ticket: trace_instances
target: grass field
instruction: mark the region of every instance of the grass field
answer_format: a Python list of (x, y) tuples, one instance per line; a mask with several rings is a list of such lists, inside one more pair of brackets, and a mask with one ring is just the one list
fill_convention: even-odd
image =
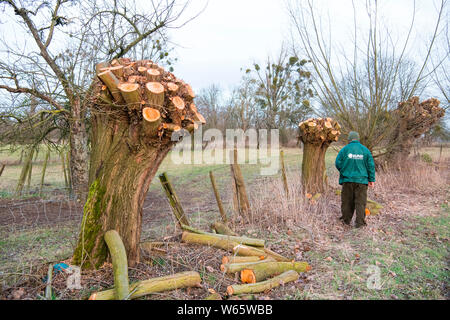
[[(323, 197), (318, 205), (312, 206), (297, 198), (282, 199), (280, 175), (260, 177), (260, 164), (242, 164), (242, 169), (256, 218), (250, 225), (234, 224), (235, 229), (241, 233), (265, 238), (274, 250), (309, 262), (314, 269), (293, 285), (267, 294), (244, 298), (306, 299), (448, 299), (450, 221), (448, 167), (438, 172), (431, 166), (425, 166), (419, 177), (414, 180), (411, 173), (405, 177), (380, 177), (380, 185), (368, 195), (386, 206), (381, 215), (367, 218), (369, 225), (366, 230), (345, 229), (336, 221), (339, 214), (339, 197), (331, 193)], [(21, 199), (14, 198), (13, 193), (21, 167), (17, 164), (20, 154), (3, 152), (0, 156), (1, 161), (7, 165), (0, 179), (0, 217), (5, 218), (0, 226), (0, 274), (7, 300), (13, 298), (12, 292), (28, 277), (35, 277), (48, 262), (57, 262), (69, 258), (77, 239), (82, 206), (54, 191), (65, 187), (60, 159), (56, 153), (52, 153), (45, 181), (46, 185), (45, 202), (32, 196), (39, 186), (43, 154), (39, 153), (33, 165), (30, 195)], [(207, 228), (210, 221), (218, 217), (215, 201), (211, 190), (208, 174), (211, 169), (214, 173), (229, 213), (231, 209), (229, 165), (176, 165), (169, 154), (157, 172), (167, 172), (191, 221), (198, 227)], [(160, 239), (174, 234), (176, 229), (158, 180), (156, 176), (150, 187), (148, 197), (144, 206), (144, 222), (143, 239)], [(301, 149), (285, 149), (285, 157), (291, 190), (298, 190), (301, 164)], [(200, 269), (208, 286), (220, 290), (225, 282), (220, 272), (212, 272), (205, 270), (207, 262), (195, 261), (195, 267)], [(337, 151), (330, 148), (326, 157), (326, 164), (332, 187), (338, 187), (334, 161)], [(450, 158), (450, 149), (428, 148), (419, 151), (429, 154), (435, 162)], [(419, 181), (424, 171), (431, 176), (433, 185), (424, 187), (415, 185), (403, 189), (405, 181)], [(154, 269), (163, 272), (173, 265), (173, 258), (157, 257), (158, 264)], [(90, 285), (83, 289), (83, 295), (111, 284), (112, 279), (105, 276), (102, 284)], [(368, 289), (367, 281), (374, 273), (379, 272), (380, 285), (379, 289)], [(72, 299), (81, 296), (61, 291), (58, 297)], [(199, 297), (173, 294), (161, 297), (194, 299)], [(43, 288), (30, 290), (29, 297), (36, 298)], [(314, 235), (314, 240), (305, 236), (304, 227), (308, 227)], [(188, 258), (180, 256), (176, 263), (187, 263)], [(217, 254), (214, 249), (210, 254)]]

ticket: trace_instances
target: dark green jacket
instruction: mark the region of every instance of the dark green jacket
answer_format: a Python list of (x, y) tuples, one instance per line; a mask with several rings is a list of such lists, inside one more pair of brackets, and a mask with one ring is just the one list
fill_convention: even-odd
[(339, 182), (340, 186), (345, 182), (353, 182), (367, 185), (370, 182), (375, 182), (375, 167), (373, 158), (371, 152), (357, 140), (354, 140), (344, 147), (341, 150), (336, 158), (335, 165), (340, 173)]

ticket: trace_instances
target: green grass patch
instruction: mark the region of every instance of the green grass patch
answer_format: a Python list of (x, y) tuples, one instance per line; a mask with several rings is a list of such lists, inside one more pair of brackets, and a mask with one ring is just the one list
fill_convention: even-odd
[[(448, 207), (443, 207), (439, 216), (415, 217), (410, 217), (402, 228), (402, 237), (395, 236), (384, 239), (355, 239), (357, 235), (353, 235), (353, 239), (343, 240), (349, 243), (351, 249), (343, 250), (337, 245), (331, 250), (323, 252), (307, 252), (306, 257), (317, 270), (318, 276), (317, 281), (321, 283), (321, 288), (312, 291), (306, 298), (323, 299), (340, 299), (344, 297), (354, 299), (445, 299), (444, 284), (450, 282), (450, 276), (447, 263), (450, 255), (448, 242), (450, 235), (450, 213)], [(377, 267), (379, 271), (381, 288), (377, 290), (368, 288), (367, 280), (373, 273), (368, 273), (373, 267)], [(333, 257), (333, 261), (326, 261), (325, 257)], [(360, 255), (358, 260), (356, 254)]]

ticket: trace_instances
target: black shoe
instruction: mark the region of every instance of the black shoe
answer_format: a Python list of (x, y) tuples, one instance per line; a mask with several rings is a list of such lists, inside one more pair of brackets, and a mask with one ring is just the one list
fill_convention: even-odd
[(359, 225), (355, 225), (355, 228), (361, 228), (367, 226), (366, 222), (365, 224)]

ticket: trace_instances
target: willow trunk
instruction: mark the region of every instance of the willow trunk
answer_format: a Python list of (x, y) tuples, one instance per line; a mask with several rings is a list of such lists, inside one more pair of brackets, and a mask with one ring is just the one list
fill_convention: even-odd
[(324, 178), (325, 172), (325, 156), (328, 146), (321, 144), (312, 144), (306, 143), (304, 145), (302, 167), (302, 180), (303, 190), (308, 193), (313, 194), (319, 193), (323, 193), (325, 188)]
[[(98, 79), (94, 80), (90, 107), (91, 119), (91, 150), (88, 177), (89, 190), (87, 194), (78, 242), (72, 258), (72, 263), (87, 268), (100, 268), (108, 258), (107, 246), (104, 240), (104, 234), (109, 230), (116, 230), (123, 242), (127, 256), (128, 266), (133, 266), (140, 261), (139, 247), (142, 224), (142, 207), (150, 184), (164, 158), (178, 139), (172, 139), (172, 134), (182, 129), (193, 130), (194, 118), (200, 117), (193, 103), (194, 94), (190, 86), (185, 83), (149, 60), (133, 61), (122, 57), (109, 63), (100, 63), (96, 68)], [(73, 187), (83, 180), (86, 174), (72, 166)], [(74, 160), (72, 144), (71, 162), (82, 163), (82, 157)], [(81, 185), (77, 192), (82, 191)]]

